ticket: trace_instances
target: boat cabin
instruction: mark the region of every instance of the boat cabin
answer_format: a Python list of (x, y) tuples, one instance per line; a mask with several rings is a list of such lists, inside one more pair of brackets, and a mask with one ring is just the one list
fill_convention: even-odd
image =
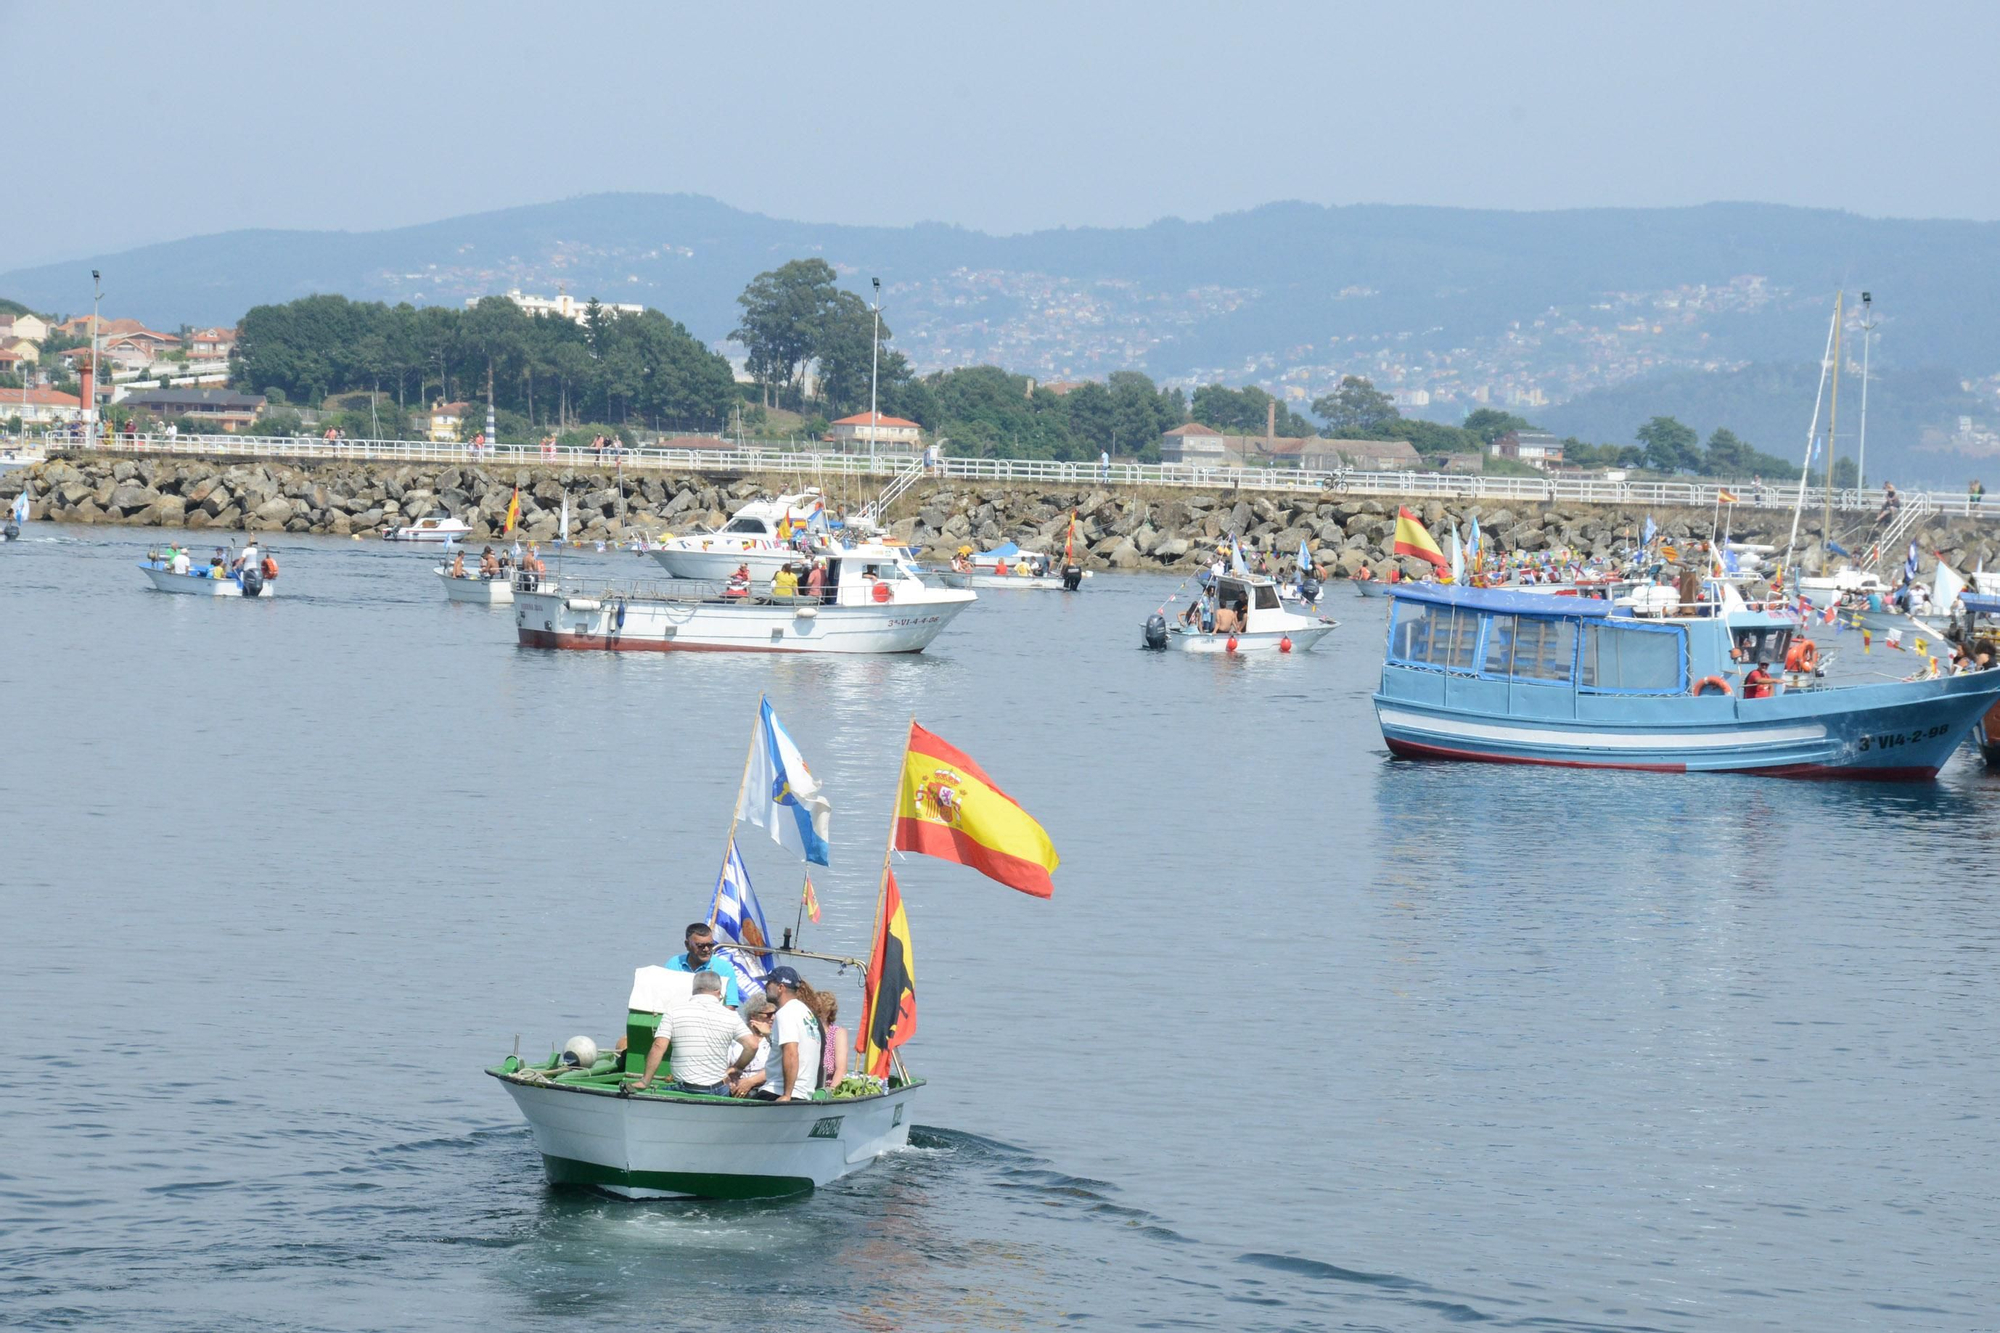
[(1247, 633), (1280, 632), (1289, 627), (1294, 616), (1284, 609), (1277, 585), (1274, 581), (1263, 577), (1226, 574), (1213, 577), (1210, 582), (1216, 607), (1232, 610), (1242, 631)]
[(1673, 697), (1708, 692), (1743, 695), (1743, 677), (1760, 663), (1781, 675), (1796, 627), (1789, 620), (1736, 606), (1716, 616), (1634, 616), (1606, 600), (1437, 585), (1402, 584), (1394, 588), (1381, 688), (1382, 695), (1497, 714), (1564, 718), (1593, 716), (1636, 697)]

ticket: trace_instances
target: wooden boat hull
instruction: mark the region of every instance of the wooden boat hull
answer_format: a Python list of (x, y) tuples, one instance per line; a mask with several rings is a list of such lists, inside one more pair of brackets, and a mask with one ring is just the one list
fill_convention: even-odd
[(804, 1193), (868, 1166), (885, 1153), (907, 1147), (913, 1099), (921, 1080), (873, 1097), (785, 1104), (668, 1094), (623, 1096), (607, 1088), (525, 1081), (492, 1068), (528, 1122), (550, 1183), (588, 1186), (625, 1198), (771, 1198)]
[(889, 654), (922, 652), (953, 619), (976, 599), (974, 593), (931, 590), (928, 600), (856, 605), (691, 602), (638, 598), (572, 596), (558, 591), (516, 592), (515, 609), (519, 642), (526, 647), (620, 651), (727, 651)]
[(1719, 694), (1659, 698), (1583, 716), (1550, 705), (1547, 717), (1510, 713), (1485, 696), (1508, 685), (1436, 674), (1425, 680), (1404, 672), (1373, 697), (1386, 744), (1397, 757), (1625, 769), (1659, 772), (1736, 772), (1801, 778), (1917, 780), (1933, 778), (1980, 717), (2000, 701), (2000, 671), (1939, 679), (1792, 692), (1757, 700)]
[[(141, 564), (140, 568), (148, 577), (156, 589), (164, 592), (184, 595), (243, 598), (247, 595), (236, 578), (213, 579), (205, 575), (175, 573), (169, 569), (157, 568)], [(275, 580), (265, 580), (258, 592), (253, 595), (261, 600), (275, 596)]]
[(444, 585), (448, 601), (477, 605), (511, 605), (514, 600), (513, 590), (506, 578), (490, 579), (472, 575), (465, 577), (454, 577), (442, 567), (436, 567), (433, 572)]

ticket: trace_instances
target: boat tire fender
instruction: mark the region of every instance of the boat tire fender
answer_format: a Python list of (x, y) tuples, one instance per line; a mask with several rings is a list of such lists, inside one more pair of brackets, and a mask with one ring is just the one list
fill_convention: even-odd
[(893, 599), (894, 593), (892, 586), (885, 582), (877, 582), (874, 586), (872, 594), (873, 600), (878, 603), (888, 603)]
[(615, 629), (622, 632), (626, 617), (626, 603), (621, 600), (616, 605), (614, 616)]
[(1732, 695), (1734, 691), (1726, 679), (1718, 675), (1710, 675), (1697, 682), (1692, 691), (1693, 695), (1700, 696), (1714, 690), (1724, 695)]

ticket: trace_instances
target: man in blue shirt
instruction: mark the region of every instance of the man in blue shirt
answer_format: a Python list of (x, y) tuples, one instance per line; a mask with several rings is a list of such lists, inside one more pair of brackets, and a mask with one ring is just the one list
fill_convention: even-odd
[(722, 978), (724, 983), (723, 1003), (730, 1008), (739, 1007), (741, 1000), (734, 970), (718, 957), (713, 928), (706, 921), (689, 924), (684, 934), (685, 952), (670, 959), (665, 965), (668, 969), (687, 973), (710, 972)]

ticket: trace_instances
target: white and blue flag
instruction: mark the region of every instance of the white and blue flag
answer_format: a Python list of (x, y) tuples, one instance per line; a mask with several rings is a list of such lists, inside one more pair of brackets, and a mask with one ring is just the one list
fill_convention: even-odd
[(1240, 542), (1233, 534), (1231, 540), (1231, 573), (1240, 577), (1247, 577), (1249, 572)]
[(1913, 581), (1917, 575), (1919, 558), (1919, 547), (1916, 541), (1912, 540), (1909, 546), (1905, 564), (1905, 579)]
[(13, 503), (12, 514), (13, 521), (19, 524), (24, 524), (29, 521), (30, 503), (27, 492), (25, 488), (16, 498)]
[(737, 816), (767, 829), (773, 840), (798, 852), (806, 862), (829, 866), (831, 805), (766, 698), (761, 704), (746, 783)]
[(1458, 525), (1454, 522), (1452, 532), (1450, 555), (1452, 582), (1463, 585), (1465, 570), (1464, 550), (1461, 540)]
[(1642, 531), (1642, 549), (1649, 548), (1658, 530), (1657, 525), (1649, 513), (1645, 519)]
[[(711, 906), (710, 915), (715, 931), (722, 941), (760, 950), (768, 948), (770, 936), (747, 871), (732, 837), (718, 880)], [(735, 949), (718, 949), (716, 956), (725, 960), (734, 970), (741, 990), (747, 988), (762, 989), (761, 979), (771, 970), (771, 955)]]

